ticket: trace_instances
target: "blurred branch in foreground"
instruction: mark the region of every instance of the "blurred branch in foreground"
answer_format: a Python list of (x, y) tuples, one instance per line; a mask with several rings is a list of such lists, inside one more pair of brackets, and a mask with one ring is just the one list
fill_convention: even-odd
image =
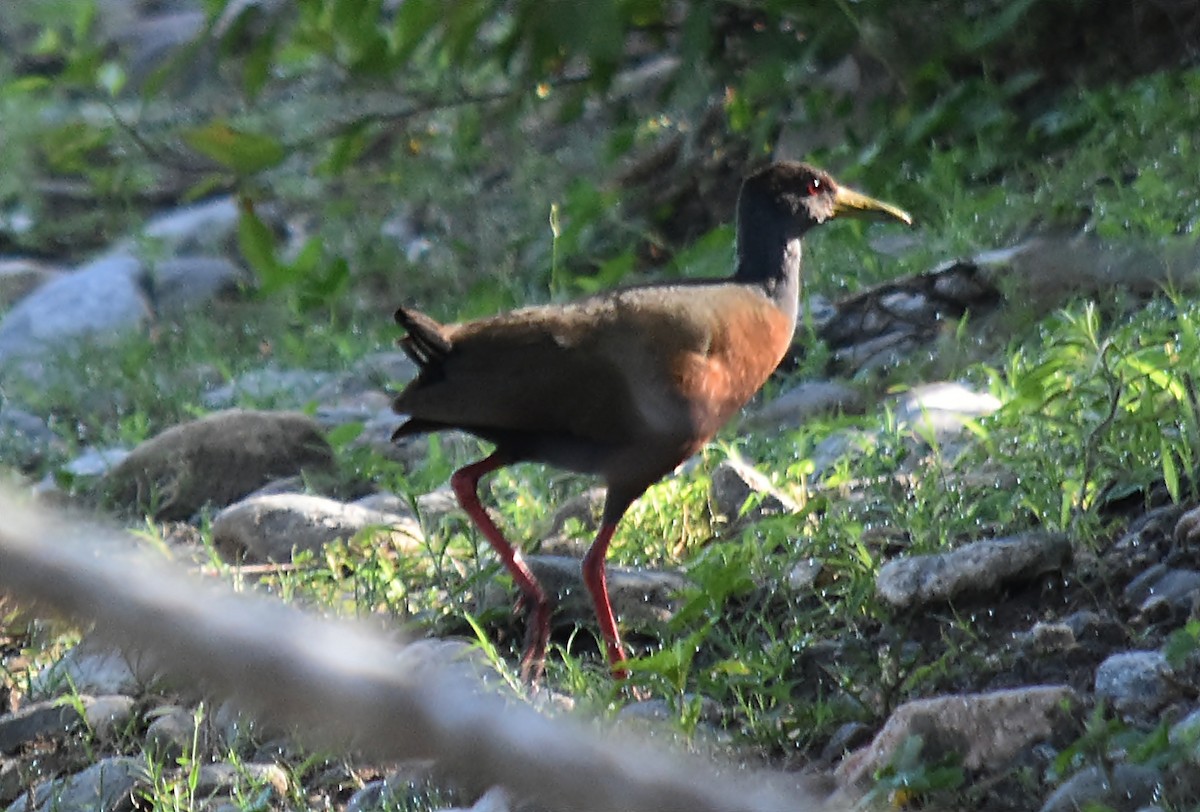
[(548, 808), (580, 811), (641, 810), (648, 812), (764, 812), (818, 808), (819, 803), (794, 786), (776, 786), (763, 775), (733, 775), (735, 769), (672, 754), (625, 736), (604, 735), (571, 720), (549, 719), (529, 708), (489, 694), (462, 673), (420, 657), (360, 625), (319, 619), (265, 597), (243, 594), (199, 579), (153, 554), (139, 551), (130, 537), (91, 519), (55, 517), (0, 490), (0, 588), (17, 598), (95, 625), (125, 648), (152, 655), (163, 671), (240, 700), (253, 714), (300, 730), (308, 745), (328, 749), (353, 748), (380, 760), (433, 759), (444, 776), (475, 790), (499, 784)]

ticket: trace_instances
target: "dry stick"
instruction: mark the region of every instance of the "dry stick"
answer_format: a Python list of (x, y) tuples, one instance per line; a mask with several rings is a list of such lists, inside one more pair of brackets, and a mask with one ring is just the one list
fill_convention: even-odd
[(404, 647), (352, 623), (318, 619), (265, 597), (236, 593), (224, 585), (203, 582), (160, 557), (135, 550), (131, 537), (91, 520), (49, 517), (0, 490), (0, 589), (89, 623), (130, 649), (153, 654), (158, 668), (233, 697), (262, 717), (295, 727), (310, 745), (333, 749), (350, 746), (380, 760), (434, 759), (444, 774), (474, 790), (498, 784), (552, 809), (585, 812), (793, 812), (820, 806), (809, 794), (790, 785), (785, 792), (762, 776), (732, 775), (733, 769), (667, 752), (627, 737), (604, 736), (576, 722), (545, 718), (523, 704), (506, 703), (454, 669), (406, 656)]

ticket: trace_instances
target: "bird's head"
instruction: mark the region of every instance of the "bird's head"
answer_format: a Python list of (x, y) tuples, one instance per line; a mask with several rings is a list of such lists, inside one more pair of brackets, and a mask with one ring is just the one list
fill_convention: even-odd
[(828, 173), (804, 163), (784, 161), (772, 164), (748, 177), (744, 183), (740, 203), (742, 216), (761, 214), (764, 208), (787, 218), (800, 235), (809, 228), (840, 216), (863, 216), (872, 214), (894, 218), (908, 225), (912, 224), (912, 217), (902, 209), (840, 185)]

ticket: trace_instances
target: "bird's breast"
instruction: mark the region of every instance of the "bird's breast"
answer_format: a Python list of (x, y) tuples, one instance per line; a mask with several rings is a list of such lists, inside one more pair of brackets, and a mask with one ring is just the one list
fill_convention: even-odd
[(781, 361), (792, 339), (795, 322), (764, 299), (732, 307), (716, 324), (706, 350), (689, 353), (680, 366), (680, 387), (686, 400), (691, 406), (692, 420), (701, 444), (711, 438), (762, 386)]

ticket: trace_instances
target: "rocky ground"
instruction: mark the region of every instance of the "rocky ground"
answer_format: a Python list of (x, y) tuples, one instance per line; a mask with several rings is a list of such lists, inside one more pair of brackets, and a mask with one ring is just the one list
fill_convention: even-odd
[[(795, 746), (743, 744), (735, 736), (742, 710), (698, 696), (690, 746), (806, 778), (843, 806), (863, 799), (906, 807), (950, 786), (974, 809), (1190, 809), (1200, 795), (1195, 765), (1200, 764), (1200, 569), (1195, 562), (1200, 509), (1157, 486), (1103, 496), (1101, 531), (983, 528), (940, 553), (912, 553), (913, 527), (864, 527), (879, 560), (873, 598), (890, 614), (792, 652), (790, 671), (807, 695), (870, 708), (873, 722), (852, 721)], [(348, 603), (386, 603), (332, 589), (329, 603), (289, 593), (276, 576), (315, 570), (314, 560), (351, 571), (366, 556), (401, 581), (407, 561), (461, 575), (487, 638), (507, 654), (522, 632), (508, 593), (493, 584), (490, 553), (437, 546), (460, 511), (444, 485), (407, 495), (384, 490), (368, 468), (346, 471), (346, 460), (382, 459), (420, 481), (429, 461), (467, 460), (479, 446), (459, 435), (392, 443), (391, 394), (415, 373), (403, 354), (384, 346), (344, 364), (298, 369), (271, 361), (234, 376), (209, 363), (163, 377), (192, 383), (195, 415), (132, 447), (95, 444), (11, 393), (76, 386), (79, 369), (117, 363), (111, 340), (254, 310), (237, 235), (239, 203), (228, 195), (161, 211), (122, 239), (102, 241), (89, 260), (69, 266), (31, 255), (0, 258), (0, 460), (20, 488), (49, 510), (104, 510), (204, 578), (219, 578), (339, 615)], [(1011, 315), (1035, 319), (1075, 297), (1115, 298), (1130, 313), (1152, 306), (1162, 287), (1195, 291), (1200, 270), (1194, 248), (1142, 251), (1089, 236), (1032, 238), (973, 256), (948, 256), (925, 272), (836, 299), (808, 298), (810, 321), (766, 396), (751, 404), (735, 430), (751, 450), (774, 442), (793, 427), (834, 414), (881, 415), (878, 429), (835, 429), (810, 453), (811, 468), (787, 481), (765, 475), (762, 461), (732, 453), (687, 464), (673, 477), (709, 476), (713, 537), (719, 540), (801, 532), (837, 504), (870, 506), (882, 491), (906, 496), (914, 479), (935, 480), (942, 491), (1014, 489), (1024, 473), (999, 465), (956, 466), (982, 442), (973, 427), (1003, 404), (970, 382), (936, 375), (951, 327), (966, 323), (973, 354), (986, 355), (1008, 334)], [(379, 764), (351, 754), (313, 754), (297, 743), (294, 731), (246, 716), (235, 704), (173, 678), (89, 628), (76, 634), (0, 597), (0, 803), (13, 812), (166, 808), (231, 809), (451, 809), (501, 812), (524, 804), (498, 790), (470, 792), (435, 779), (428, 764)], [(578, 576), (579, 540), (595, 528), (598, 493), (576, 490), (547, 521), (531, 566), (560, 599), (554, 642), (565, 645), (593, 621)], [(669, 625), (696, 575), (686, 567), (613, 567), (609, 583), (617, 613), (645, 654), (671, 644)], [(727, 213), (729, 190), (745, 156), (724, 153), (716, 165), (686, 163), (687, 146), (674, 141), (646, 162), (677, 169), (645, 206), (688, 200), (670, 227), (680, 240), (700, 234)], [(821, 607), (832, 573), (818, 556), (798, 555), (778, 579), (754, 584), (760, 608)], [(678, 738), (679, 699), (615, 691), (612, 723)], [(463, 612), (427, 610), (440, 595), (412, 609), (379, 611), (392, 624), (432, 638), (473, 639)], [(149, 61), (155, 48), (196, 34), (194, 13), (131, 26), (123, 46)], [(902, 437), (896, 465), (886, 472), (832, 480), (831, 472), (856, 468), (883, 435)], [(79, 402), (126, 417), (131, 394), (117, 389), (76, 392)], [(837, 670), (887, 659), (894, 678), (886, 685), (861, 684)], [(576, 713), (571, 694), (547, 690), (523, 698), (548, 715)], [(413, 257), (430, 249), (418, 217), (395, 228)], [(489, 689), (504, 690), (503, 670), (471, 653)], [(874, 240), (862, 250), (882, 257), (906, 249), (905, 239)], [(295, 219), (268, 211), (270, 225), (287, 234)], [(624, 183), (638, 188), (639, 165), (624, 167)], [(918, 380), (888, 377), (895, 369), (925, 371)], [(816, 345), (828, 356), (813, 375)]]
[[(837, 731), (814, 760), (844, 794), (871, 790), (917, 735), (925, 764), (950, 755), (976, 782), (993, 783), (991, 808), (1018, 808), (1029, 799), (1027, 781), (1052, 769), (1054, 758), (1083, 735), (1090, 709), (1104, 705), (1136, 725), (1166, 724), (1164, 735), (1183, 748), (1193, 747), (1200, 724), (1198, 658), (1174, 656), (1171, 643), (1195, 610), (1200, 581), (1190, 553), (1200, 530), (1200, 513), (1158, 497), (1148, 512), (1113, 502), (1125, 528), (1096, 550), (1083, 550), (1067, 536), (1033, 531), (1010, 537), (984, 537), (937, 555), (896, 555), (879, 569), (877, 597), (910, 622), (908, 646), (921, 650), (948, 644), (939, 616), (949, 610), (973, 620), (975, 666), (923, 699), (902, 703), (878, 729), (857, 722)], [(61, 469), (121, 514), (150, 516), (166, 525), (173, 554), (205, 567), (198, 522), (205, 520), (213, 548), (252, 575), (255, 566), (287, 566), (297, 552), (320, 553), (331, 542), (374, 532), (373, 541), (400, 556), (426, 554), (425, 529), (456, 508), (444, 488), (419, 496), (414, 506), (363, 481), (358, 494), (322, 492), (321, 481), (333, 481), (335, 452), (324, 438), (344, 425), (362, 424), (354, 442), (409, 466), (419, 465), (427, 451), (423, 440), (393, 446), (388, 392), (413, 372), (402, 354), (380, 350), (346, 370), (280, 369), (269, 365), (204, 392), (204, 417), (169, 428), (135, 448), (85, 448)], [(377, 808), (406, 773), (337, 760), (306, 774), (298, 788), (287, 736), (253, 725), (227, 705), (197, 707), (195, 697), (161, 685), (133, 659), (89, 634), (50, 667), (6, 685), (0, 727), (0, 799), (14, 809), (124, 809), (132, 790), (150, 781), (142, 751), (170, 761), (199, 751), (217, 759), (200, 767), (194, 792), (206, 808), (226, 808), (251, 786), (267, 808), (295, 799), (352, 810)], [(120, 246), (79, 268), (52, 270), (31, 261), (9, 261), (4, 276), (11, 306), (0, 322), (0, 358), (29, 376), (52, 376), (68, 342), (105, 330), (137, 330), (161, 310), (198, 312), (241, 272), (219, 237), (234, 224), (232, 203), (218, 201), (164, 215), (148, 224), (147, 231), (170, 235), (172, 253), (155, 266), (155, 297), (146, 294), (143, 262)], [(919, 276), (819, 307), (819, 332), (832, 349), (830, 378), (804, 381), (751, 408), (741, 430), (766, 436), (830, 410), (871, 410), (873, 394), (851, 382), (857, 372), (930, 348), (946, 315), (1001, 313), (1006, 302), (991, 280), (997, 272), (1034, 275), (1053, 250), (1034, 243), (998, 254), (952, 262)], [(1198, 792), (1186, 761), (1168, 768), (1117, 760), (1108, 773), (1096, 766), (1078, 772), (1042, 800), (1044, 810), (1067, 810), (1092, 802), (1129, 810)], [(914, 453), (936, 444), (946, 456), (970, 440), (963, 422), (992, 412), (999, 403), (956, 382), (929, 382), (891, 399), (898, 420), (908, 426)], [(801, 508), (746, 461), (732, 458), (713, 471), (711, 505), (742, 528)], [(614, 568), (611, 590), (622, 622), (642, 628), (670, 615), (686, 574)], [(7, 462), (29, 471), (60, 442), (41, 416), (7, 402), (0, 411)], [(575, 558), (535, 554), (530, 564), (564, 599), (559, 628), (589, 623)], [(22, 674), (21, 651), (30, 643), (15, 615), (7, 626), (5, 669)], [(595, 494), (587, 491), (552, 522), (551, 539), (567, 519), (593, 523)], [(820, 563), (796, 567), (787, 583), (766, 587), (797, 592), (819, 588)], [(281, 409), (253, 410), (233, 407), (243, 392), (272, 396)], [(627, 703), (618, 717), (654, 717), (666, 709), (653, 700)], [(49, 505), (68, 500), (53, 478), (29, 485)], [(833, 649), (799, 653), (798, 668), (812, 667), (850, 641), (828, 641)], [(1098, 271), (1091, 285), (1109, 284), (1103, 261), (1077, 263)], [(846, 437), (827, 440), (830, 460), (845, 453)], [(1100, 246), (1079, 243), (1073, 256), (1103, 257)], [(486, 795), (477, 809), (499, 809), (506, 802)], [(311, 415), (287, 409), (315, 403)], [(996, 488), (1015, 472), (996, 472)], [(200, 235), (215, 249), (196, 250)]]

